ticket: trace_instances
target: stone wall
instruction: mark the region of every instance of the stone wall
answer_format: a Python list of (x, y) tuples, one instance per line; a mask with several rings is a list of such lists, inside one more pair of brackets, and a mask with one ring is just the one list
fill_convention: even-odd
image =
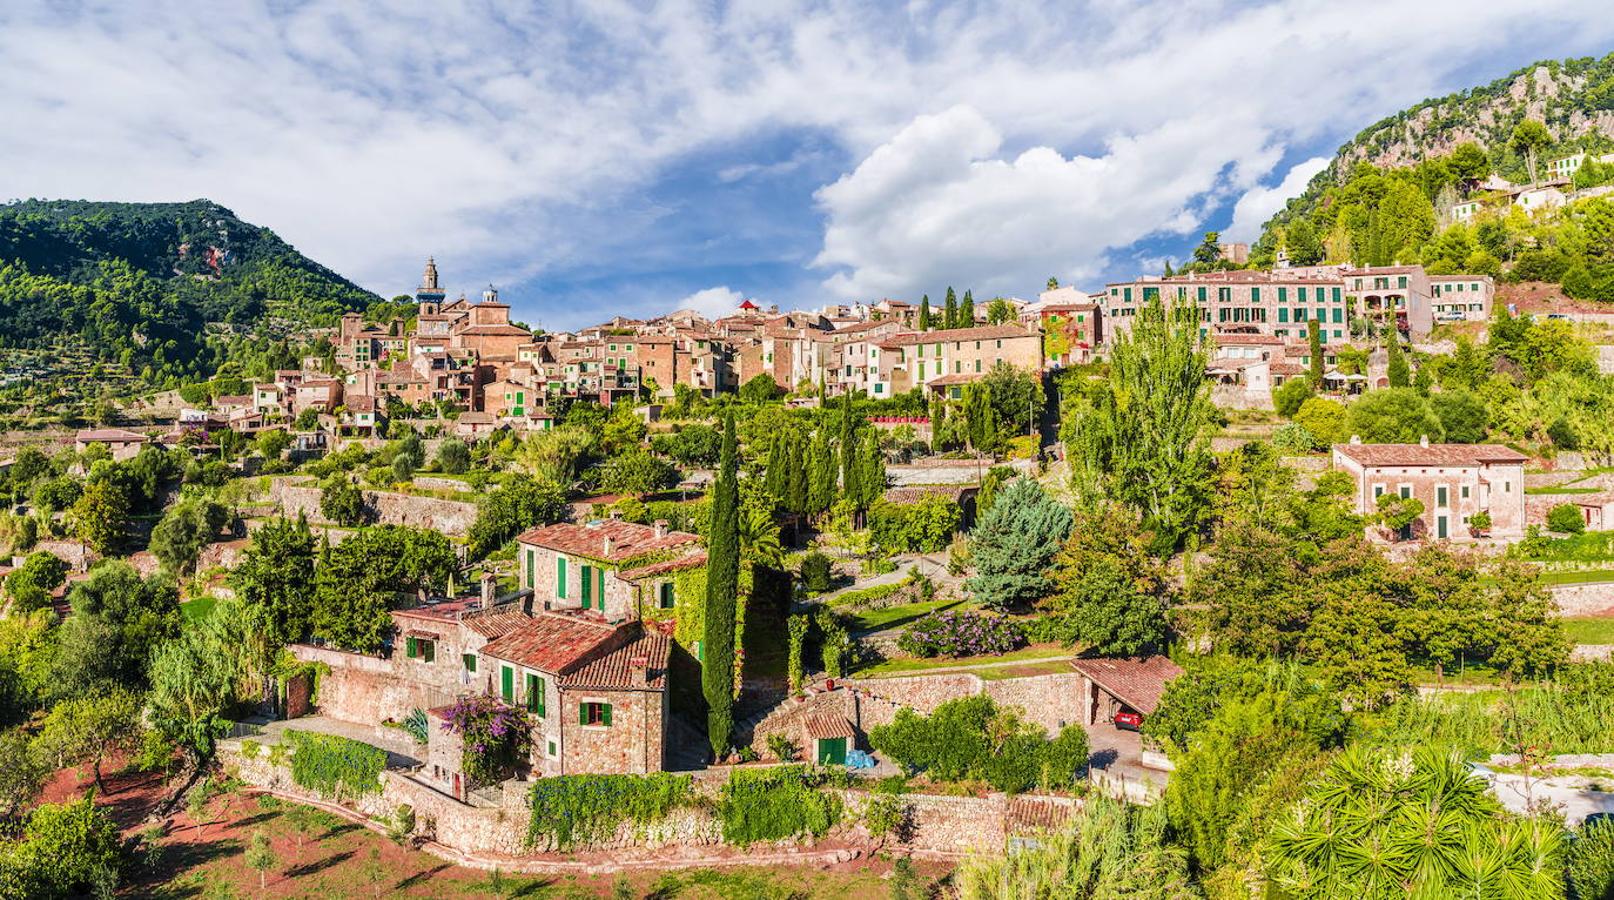
[[(532, 818), (526, 802), (531, 782), (506, 781), (495, 802), (464, 803), (399, 769), (381, 773), (381, 792), (357, 798), (337, 798), (299, 787), (292, 780), (288, 764), (271, 762), (270, 748), (237, 738), (220, 742), (219, 760), (246, 784), (299, 799), (339, 805), (362, 816), (379, 819), (391, 818), (402, 804), (413, 808), (417, 834), (470, 856), (504, 855), (531, 859), (558, 852), (545, 841), (528, 848), (524, 841)], [(914, 855), (955, 859), (974, 853), (1002, 850), (1008, 835), (1058, 827), (1080, 801), (1057, 796), (991, 794), (981, 797), (908, 794), (902, 797), (913, 827), (904, 849)], [(722, 780), (697, 779), (694, 788), (708, 800), (673, 812), (662, 822), (646, 825), (624, 822), (612, 836), (573, 850), (653, 850), (721, 845), (721, 825), (711, 810)], [(828, 836), (858, 843), (868, 838), (859, 821), (870, 794), (851, 789), (840, 791), (845, 811), (841, 824)], [(654, 859), (636, 855), (635, 864), (654, 865)]]
[(972, 673), (947, 673), (908, 677), (846, 680), (847, 688), (888, 702), (882, 704), (862, 703), (858, 711), (861, 721), (853, 721), (864, 733), (876, 725), (885, 724), (894, 717), (896, 708), (908, 707), (926, 715), (946, 701), (984, 693), (1001, 705), (1018, 708), (1027, 719), (1054, 733), (1066, 725), (1080, 721), (1079, 702), (1080, 676), (1072, 672), (1017, 678), (986, 680)]
[[(378, 524), (404, 525), (438, 531), (453, 537), (465, 537), (476, 519), (477, 503), (378, 491), (363, 490), (364, 502)], [(278, 478), (271, 484), (270, 497), (277, 505), (282, 515), (293, 519), (302, 513), (310, 522), (327, 523), (319, 509), (321, 488), (304, 483), (300, 484), (290, 479)]]
[(1578, 616), (1614, 613), (1614, 582), (1595, 583), (1554, 586), (1548, 589), (1560, 613), (1566, 616)]
[(315, 701), (317, 709), (326, 717), (354, 723), (376, 725), (387, 719), (400, 720), (416, 708), (428, 709), (452, 702), (454, 695), (428, 685), (393, 676), (390, 661), (377, 657), (303, 645), (292, 645), (291, 650), (298, 659), (323, 663), (330, 669), (320, 677)]

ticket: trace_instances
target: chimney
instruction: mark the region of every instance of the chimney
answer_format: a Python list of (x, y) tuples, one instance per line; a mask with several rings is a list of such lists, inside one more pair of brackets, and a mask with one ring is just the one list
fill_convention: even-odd
[(1353, 445), (1361, 445), (1362, 441), (1360, 435), (1354, 434), (1351, 437), (1351, 438), (1349, 443)]
[(1429, 448), (1429, 439), (1427, 434), (1422, 434), (1420, 441), (1420, 446), (1424, 448)]
[(647, 683), (650, 681), (650, 673), (648, 668), (649, 656), (640, 654), (634, 656), (629, 659), (629, 665), (631, 670), (636, 673), (642, 673), (642, 680)]
[(607, 558), (611, 557), (614, 547), (614, 541), (610, 535), (605, 535), (603, 541), (603, 555)]
[(480, 606), (484, 609), (491, 608), (494, 603), (496, 588), (496, 578), (490, 571), (482, 575), (480, 586)]
[(668, 533), (668, 522), (664, 519), (659, 519), (654, 522), (654, 535), (656, 539), (664, 539)]

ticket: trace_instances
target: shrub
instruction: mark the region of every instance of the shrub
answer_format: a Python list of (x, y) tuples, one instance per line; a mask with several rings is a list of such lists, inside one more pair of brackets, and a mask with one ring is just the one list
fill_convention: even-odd
[(386, 751), (365, 743), (336, 735), (289, 730), (285, 733), (293, 748), (291, 760), (292, 780), (299, 786), (331, 797), (362, 796), (381, 792), (380, 774), (386, 768), (387, 756)]
[(717, 811), (725, 842), (740, 847), (763, 841), (781, 841), (807, 835), (822, 837), (840, 821), (843, 811), (841, 800), (837, 795), (820, 789), (829, 779), (827, 773), (798, 764), (757, 771), (737, 770), (721, 790)]
[(833, 613), (826, 609), (820, 609), (816, 618), (820, 633), (820, 645), (823, 668), (827, 678), (840, 678), (851, 643), (850, 633)]
[(463, 745), (461, 769), (467, 780), (474, 785), (492, 784), (502, 780), (516, 763), (527, 755), (530, 744), (530, 724), (525, 714), (486, 695), (463, 696), (445, 711), (443, 731), (460, 735)]
[(870, 744), (910, 773), (924, 772), (933, 780), (947, 782), (983, 780), (998, 790), (1016, 794), (1041, 784), (1050, 788), (1067, 788), (1075, 784), (1086, 765), (1088, 749), (1086, 732), (1079, 726), (1066, 727), (1055, 740), (1049, 740), (1044, 729), (1021, 720), (1015, 712), (998, 707), (988, 696), (972, 696), (943, 703), (928, 717), (907, 709), (900, 710), (891, 724), (877, 727), (870, 733)]
[(832, 576), (831, 561), (825, 554), (813, 550), (803, 557), (800, 567), (800, 575), (804, 589), (811, 593), (822, 593), (830, 588)]
[(337, 476), (327, 481), (322, 487), (320, 502), (320, 512), (328, 520), (344, 527), (352, 527), (362, 524), (365, 518), (365, 509), (362, 490), (345, 477)]
[(1273, 431), (1272, 442), (1275, 448), (1286, 453), (1297, 454), (1310, 453), (1318, 448), (1319, 442), (1305, 426), (1292, 422), (1280, 426)]
[(973, 612), (942, 611), (929, 614), (910, 625), (898, 641), (899, 649), (919, 657), (997, 655), (1009, 652), (1024, 643), (1023, 633), (1016, 623), (1006, 618)]
[(57, 898), (96, 896), (111, 896), (117, 885), (121, 858), (119, 829), (105, 811), (99, 808), (88, 797), (71, 802), (41, 805), (30, 813), (20, 841), (0, 848), (0, 890), (6, 897)]
[(1579, 534), (1583, 532), (1585, 527), (1583, 518), (1579, 508), (1572, 503), (1564, 503), (1553, 507), (1549, 512), (1546, 518), (1546, 524), (1549, 530), (1560, 533), (1571, 534)]
[(608, 839), (624, 820), (646, 825), (663, 820), (672, 810), (692, 802), (693, 796), (691, 776), (665, 773), (646, 775), (575, 775), (544, 778), (535, 782), (529, 795), (532, 817), (526, 838), (527, 847), (535, 846), (542, 837), (550, 838), (557, 849), (569, 849), (577, 844)]
[(1573, 889), (1573, 896), (1580, 898), (1603, 898), (1614, 897), (1614, 821), (1599, 820), (1586, 823), (1574, 836), (1569, 845), (1566, 864), (1567, 879)]
[(1289, 380), (1272, 392), (1272, 397), (1276, 411), (1285, 418), (1292, 418), (1305, 401), (1313, 397), (1313, 390), (1305, 378), (1297, 377)]
[(771, 755), (780, 762), (794, 762), (800, 750), (794, 741), (787, 734), (782, 732), (775, 732), (767, 736), (766, 742)]

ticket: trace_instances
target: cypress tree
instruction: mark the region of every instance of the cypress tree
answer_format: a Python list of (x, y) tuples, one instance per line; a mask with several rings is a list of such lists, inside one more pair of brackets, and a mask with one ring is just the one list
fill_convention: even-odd
[(791, 434), (789, 441), (789, 449), (787, 457), (787, 472), (785, 478), (785, 506), (790, 512), (800, 514), (807, 513), (809, 485), (806, 450), (799, 434)]
[(855, 429), (852, 417), (850, 396), (847, 396), (843, 405), (840, 429), (839, 454), (842, 488), (842, 496), (850, 498), (855, 496)]
[(708, 736), (715, 757), (721, 757), (729, 748), (733, 726), (732, 714), (739, 563), (737, 453), (734, 419), (732, 413), (725, 416), (719, 471), (712, 493), (711, 517), (707, 542), (708, 559), (706, 601), (703, 628), (702, 687), (708, 710)]
[(856, 501), (859, 508), (866, 510), (882, 497), (886, 484), (886, 473), (883, 455), (880, 450), (877, 430), (873, 428), (865, 429), (865, 438), (861, 446), (859, 455), (857, 485), (859, 494)]
[(1310, 364), (1309, 378), (1313, 389), (1319, 389), (1323, 386), (1324, 365), (1321, 336), (1320, 319), (1312, 318), (1309, 324), (1309, 342)]
[(957, 327), (957, 317), (958, 313), (957, 300), (953, 288), (949, 286), (946, 293), (944, 309), (943, 328), (949, 330)]
[(829, 508), (834, 500), (836, 477), (836, 463), (830, 447), (826, 428), (820, 427), (814, 434), (809, 450), (810, 474), (807, 507), (807, 512), (814, 515), (820, 514)]
[(783, 501), (786, 491), (786, 480), (788, 476), (787, 456), (789, 448), (783, 432), (774, 434), (766, 461), (763, 482), (764, 489), (778, 501)]
[(931, 330), (932, 324), (932, 314), (928, 294), (922, 296), (922, 301), (919, 313), (918, 322), (918, 330), (922, 332)]
[(1387, 344), (1387, 379), (1390, 387), (1410, 387), (1410, 370), (1406, 359), (1400, 348), (1392, 313), (1391, 324), (1386, 336)]
[(956, 328), (969, 328), (975, 326), (974, 303), (971, 290), (967, 289), (959, 307)]

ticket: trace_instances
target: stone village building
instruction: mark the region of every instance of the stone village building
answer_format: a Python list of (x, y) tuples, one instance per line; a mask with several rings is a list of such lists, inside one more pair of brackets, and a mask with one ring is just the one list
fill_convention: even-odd
[(1351, 503), (1354, 512), (1365, 516), (1377, 511), (1378, 498), (1387, 493), (1421, 500), (1425, 510), (1411, 528), (1411, 537), (1441, 539), (1468, 538), (1468, 518), (1483, 510), (1491, 515), (1490, 535), (1499, 538), (1522, 537), (1526, 525), (1524, 466), (1528, 457), (1503, 445), (1431, 444), (1426, 440), (1418, 444), (1365, 444), (1355, 439), (1350, 443), (1333, 446), (1333, 467), (1352, 476), (1354, 486)]
[(396, 632), (390, 653), (380, 658), (302, 646), (292, 648), (299, 657), (331, 666), (319, 689), (320, 712), (327, 717), (368, 725), (407, 719), (417, 708), (428, 714), (428, 741), (420, 777), (461, 800), (478, 787), (463, 780), (459, 738), (441, 727), (446, 710), (462, 695), (485, 694), (524, 711), (532, 726), (532, 747), (524, 775), (539, 777), (584, 773), (649, 773), (664, 769), (676, 614), (680, 600), (678, 584), (704, 583), (705, 556), (696, 535), (669, 530), (664, 521), (649, 526), (612, 519), (537, 527), (517, 537), (520, 589), (496, 598), (493, 577), (484, 576), (479, 596), (422, 601), (391, 613)]

